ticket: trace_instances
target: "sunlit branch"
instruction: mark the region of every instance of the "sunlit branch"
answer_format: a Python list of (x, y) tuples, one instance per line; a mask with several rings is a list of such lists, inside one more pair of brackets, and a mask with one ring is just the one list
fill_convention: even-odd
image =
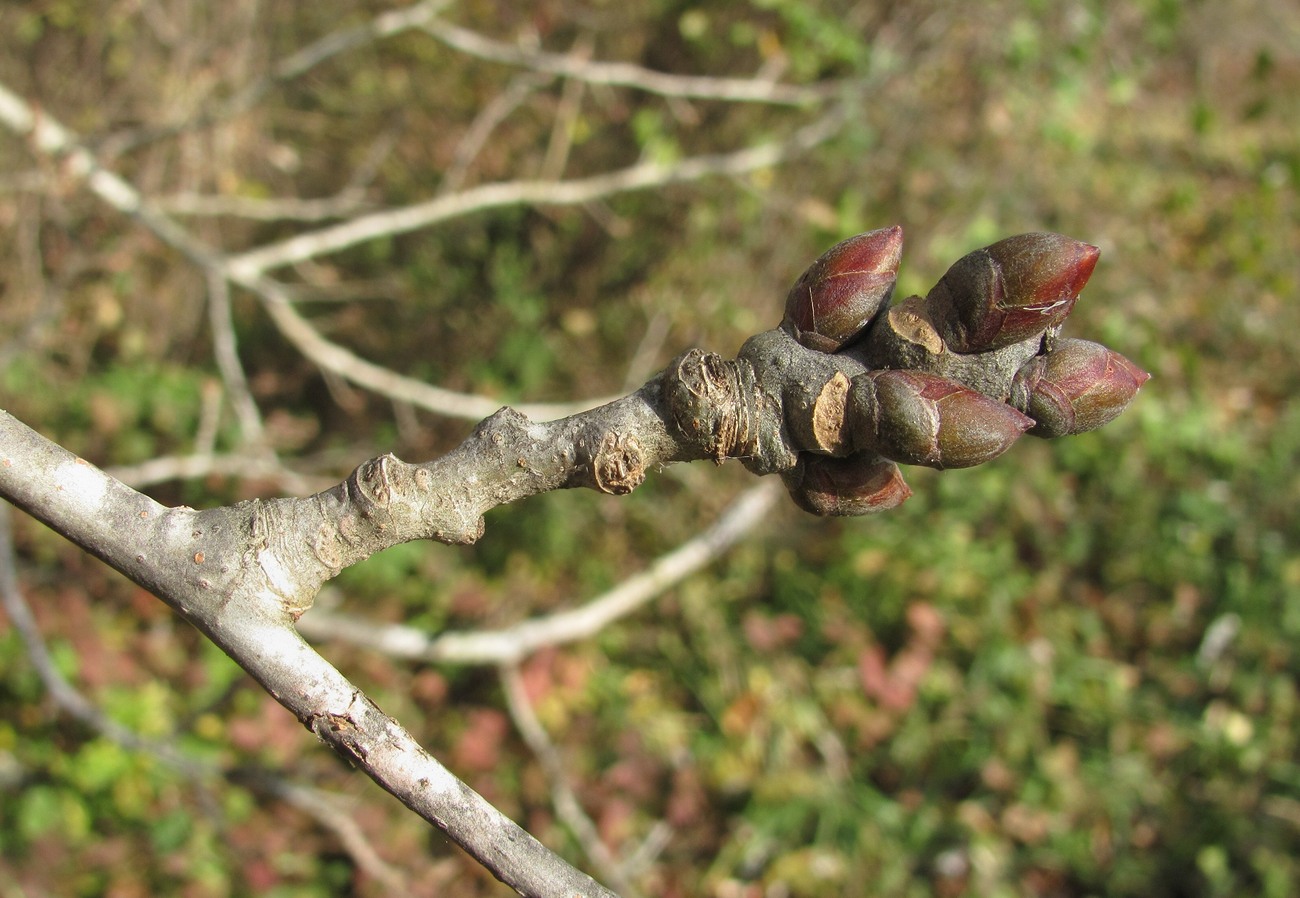
[(629, 63), (592, 61), (569, 55), (551, 53), (505, 43), (437, 18), (416, 26), (460, 52), (489, 61), (516, 66), (597, 85), (624, 87), (665, 97), (802, 106), (824, 101), (836, 87), (832, 83), (807, 86), (783, 84), (759, 78), (737, 78), (679, 75), (656, 71)]
[(447, 632), (434, 635), (404, 624), (374, 624), (353, 616), (316, 609), (299, 620), (299, 630), (313, 640), (335, 639), (361, 645), (395, 657), (427, 661), (466, 664), (497, 665), (517, 663), (540, 649), (593, 637), (610, 624), (634, 612), (670, 588), (714, 561), (759, 525), (780, 494), (779, 485), (768, 479), (745, 491), (712, 526), (656, 560), (649, 568), (577, 608), (529, 620), (499, 631)]
[[(29, 104), (0, 84), (0, 123), (19, 135), (28, 136), (37, 152), (64, 160), (69, 173), (84, 179), (89, 189), (107, 205), (140, 221), (146, 228), (204, 270), (221, 272), (229, 281), (258, 295), (281, 332), (310, 360), (352, 382), (385, 396), (445, 416), (479, 421), (503, 405), (498, 399), (443, 389), (397, 373), (363, 359), (321, 336), (294, 308), (289, 290), (282, 284), (237, 265), (153, 206), (128, 182), (101, 166), (90, 152), (78, 143), (77, 137), (48, 115), (38, 115)], [(526, 404), (515, 406), (532, 418), (554, 419), (607, 402), (604, 398), (584, 402), (553, 404)]]
[(229, 217), (260, 221), (287, 221), (320, 222), (373, 211), (375, 204), (367, 200), (362, 190), (349, 186), (334, 196), (315, 199), (275, 198), (269, 199), (240, 196), (210, 195), (190, 193), (178, 194), (159, 198), (154, 202), (158, 209), (169, 214), (190, 217)]
[(267, 441), (260, 411), (249, 388), (248, 380), (238, 353), (238, 342), (232, 318), (229, 282), (220, 266), (209, 266), (207, 272), (208, 308), (214, 356), (228, 395), (238, 420), (244, 445), (256, 451), (273, 454)]
[(191, 780), (202, 781), (223, 778), (296, 807), (323, 828), (333, 833), (360, 869), (392, 889), (405, 892), (405, 878), (379, 855), (355, 821), (336, 806), (336, 799), (321, 790), (293, 782), (273, 771), (244, 769), (228, 771), (184, 753), (168, 740), (148, 739), (108, 717), (59, 672), (17, 581), (9, 505), (0, 501), (0, 605), (18, 633), (28, 659), (50, 698), (62, 712), (124, 750), (149, 755)]
[(692, 156), (673, 162), (645, 161), (623, 169), (592, 176), (559, 181), (511, 181), (486, 184), (400, 208), (365, 215), (340, 224), (305, 233), (228, 258), (234, 277), (245, 283), (272, 269), (330, 254), (379, 238), (401, 235), (475, 212), (522, 205), (553, 206), (579, 205), (623, 193), (680, 184), (714, 176), (738, 176), (772, 166), (824, 142), (836, 134), (843, 123), (843, 112), (838, 110), (802, 128), (785, 140), (747, 147), (727, 153)]

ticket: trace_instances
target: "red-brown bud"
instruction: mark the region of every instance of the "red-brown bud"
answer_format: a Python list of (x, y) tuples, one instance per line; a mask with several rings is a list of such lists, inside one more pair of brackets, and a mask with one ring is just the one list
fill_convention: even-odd
[(1054, 233), (1031, 233), (1011, 237), (971, 253), (956, 262), (929, 293), (926, 300), (929, 315), (947, 346), (957, 353), (971, 353), (1000, 348), (1032, 337), (1064, 322), (1095, 267), (1099, 254), (1099, 248)]
[(860, 453), (844, 458), (837, 458), (804, 452), (800, 454), (796, 467), (782, 474), (783, 481), (797, 505), (807, 511), (820, 516), (857, 516), (885, 511), (897, 507), (912, 494), (896, 464), (871, 452)]
[(821, 256), (802, 274), (788, 294), (782, 326), (804, 346), (828, 353), (834, 353), (861, 333), (892, 296), (902, 249), (903, 236), (901, 227), (895, 226), (855, 236), (836, 245)]
[(1033, 358), (1020, 369), (1013, 382), (1011, 403), (1029, 414), (1036, 422), (1030, 433), (1036, 436), (1051, 438), (1087, 432), (1107, 424), (1124, 410), (1150, 376), (1123, 356), (1099, 344), (1084, 340), (1071, 339), (1058, 342), (1051, 352)]
[(1035, 422), (1010, 406), (948, 379), (920, 371), (886, 370), (855, 377), (850, 394), (850, 412), (858, 445), (867, 446), (895, 461), (938, 468), (958, 468), (979, 465), (1001, 454)]

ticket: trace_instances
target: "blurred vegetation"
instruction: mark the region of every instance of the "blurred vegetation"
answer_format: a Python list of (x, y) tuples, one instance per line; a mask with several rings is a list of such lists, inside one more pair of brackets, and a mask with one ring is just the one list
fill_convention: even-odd
[[(675, 72), (742, 76), (783, 61), (788, 82), (851, 78), (867, 86), (860, 112), (836, 139), (774, 170), (623, 196), (587, 209), (502, 209), (346, 251), (294, 271), (314, 324), (364, 356), (446, 387), (533, 401), (611, 394), (693, 344), (726, 353), (776, 321), (787, 284), (827, 245), (858, 231), (900, 222), (909, 234), (900, 290), (922, 293), (958, 255), (1004, 235), (1048, 228), (1099, 244), (1104, 255), (1069, 329), (1122, 351), (1155, 375), (1128, 413), (1102, 432), (1052, 444), (1027, 440), (985, 469), (908, 474), (916, 495), (900, 510), (872, 520), (818, 521), (784, 504), (755, 539), (598, 640), (533, 657), (523, 671), (584, 804), (612, 849), (629, 854), (659, 818), (674, 834), (639, 885), (660, 896), (1288, 896), (1300, 893), (1300, 418), (1296, 334), (1300, 332), (1300, 11), (1276, 0), (950, 3), (922, 2), (507, 3), (463, 0), (447, 18), (507, 40), (532, 32), (544, 47)], [(376, 2), (297, 4), (35, 0), (0, 7), (0, 79), (85, 135), (107, 164), (156, 197), (192, 192), (256, 198), (333, 196), (347, 173), (374, 164), (366, 198), (394, 206), (434, 194), (466, 128), (518, 71), (464, 57), (416, 32), (363, 46), (272, 88), (251, 110), (205, 124), (203, 117), (298, 47), (387, 8)], [(189, 450), (215, 375), (200, 273), (5, 134), (0, 136), (0, 398), (20, 418), (103, 466)], [(384, 893), (312, 819), (239, 785), (194, 782), (55, 713), (7, 620), (0, 625), (0, 895), (370, 896)], [(502, 888), (329, 754), (228, 661), (155, 601), (28, 520), (17, 522), (24, 586), (63, 672), (113, 719), (230, 768), (262, 766), (355, 798), (351, 816), (422, 894), (501, 894)], [(563, 493), (494, 512), (477, 547), (401, 546), (340, 578), (349, 611), (434, 629), (501, 625), (594, 596), (695, 531), (749, 482), (741, 468), (666, 471), (626, 500)], [(554, 818), (541, 769), (511, 728), (492, 672), (409, 665), (340, 644), (324, 651), (486, 797), (582, 866), (580, 850)], [(287, 346), (250, 297), (235, 297), (242, 356), (277, 448), (299, 469), (338, 476), (379, 450), (422, 459), (457, 444), (469, 425), (395, 410), (390, 402), (329, 380)], [(620, 88), (589, 89), (580, 100), (567, 175), (734, 147), (790, 131), (798, 110), (660, 98)], [(553, 83), (506, 122), (473, 164), (471, 184), (540, 172), (564, 87)], [(253, 247), (305, 226), (225, 217), (186, 220), (214, 245)], [(213, 479), (155, 487), (158, 499), (202, 506), (267, 491), (266, 483)], [(238, 428), (224, 416), (216, 447), (233, 448)]]

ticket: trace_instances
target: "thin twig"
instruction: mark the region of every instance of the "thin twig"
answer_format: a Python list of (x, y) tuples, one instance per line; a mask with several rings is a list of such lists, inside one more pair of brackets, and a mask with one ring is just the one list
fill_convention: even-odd
[[(495, 413), (504, 404), (500, 399), (448, 390), (398, 373), (362, 358), (321, 335), (295, 308), (281, 284), (264, 277), (255, 277), (247, 281), (266, 301), (264, 307), (281, 333), (307, 358), (321, 368), (335, 373), (349, 381), (395, 401), (405, 402), (445, 417), (476, 421)], [(599, 397), (593, 399), (568, 403), (512, 403), (514, 409), (531, 418), (542, 420), (561, 418), (605, 404), (615, 397)]]
[(719, 557), (758, 525), (780, 494), (780, 484), (766, 479), (743, 493), (711, 527), (656, 560), (647, 570), (629, 578), (615, 588), (574, 609), (532, 619), (499, 631), (448, 632), (433, 636), (408, 625), (379, 625), (351, 616), (315, 609), (299, 620), (299, 631), (313, 640), (335, 639), (365, 646), (394, 657), (439, 662), (480, 665), (517, 663), (541, 648), (591, 638), (609, 624), (629, 614)]
[(247, 377), (238, 353), (238, 342), (232, 316), (229, 283), (220, 264), (207, 268), (208, 307), (214, 356), (228, 395), (239, 423), (243, 444), (255, 451), (274, 455), (268, 443), (260, 412), (249, 388)]
[[(497, 399), (443, 389), (402, 375), (365, 360), (321, 336), (293, 307), (291, 293), (284, 285), (265, 276), (240, 270), (232, 260), (210, 247), (151, 204), (128, 182), (101, 166), (69, 130), (47, 115), (37, 115), (30, 105), (0, 83), (0, 123), (16, 133), (29, 138), (37, 152), (64, 160), (68, 172), (85, 180), (90, 190), (110, 207), (136, 219), (157, 236), (206, 271), (219, 270), (227, 279), (259, 296), (280, 332), (314, 363), (390, 399), (407, 402), (436, 414), (477, 421), (499, 409), (503, 403)], [(559, 418), (606, 403), (607, 397), (584, 402), (516, 405), (519, 412), (540, 420)]]
[(438, 191), (438, 196), (445, 196), (455, 193), (461, 188), (470, 167), (496, 128), (521, 106), (526, 99), (542, 87), (554, 80), (554, 76), (526, 72), (514, 77), (503, 91), (495, 97), (481, 109), (459, 142), (451, 163), (448, 167)]
[(649, 160), (621, 169), (583, 178), (558, 181), (524, 180), (487, 184), (406, 206), (362, 216), (340, 224), (310, 231), (230, 257), (233, 276), (247, 283), (269, 270), (340, 251), (374, 239), (397, 236), (480, 211), (520, 205), (561, 206), (585, 204), (617, 194), (684, 183), (714, 176), (736, 176), (767, 168), (830, 139), (842, 128), (844, 112), (838, 109), (795, 132), (785, 140), (742, 148), (728, 153), (691, 156), (671, 163)]
[(290, 221), (317, 222), (340, 219), (372, 210), (376, 204), (367, 200), (363, 191), (353, 187), (348, 187), (333, 196), (315, 199), (277, 198), (269, 199), (251, 197), (184, 193), (158, 198), (154, 203), (160, 211), (175, 215), (193, 217), (230, 217), (261, 221)]
[(385, 886), (389, 894), (398, 895), (408, 894), (410, 886), (406, 876), (381, 856), (339, 797), (323, 790), (293, 782), (282, 777), (259, 771), (251, 773), (241, 771), (236, 782), (258, 792), (275, 797), (296, 808), (334, 835), (344, 850), (360, 869)]
[(603, 842), (594, 823), (583, 808), (569, 780), (561, 756), (534, 712), (517, 665), (508, 663), (497, 668), (508, 711), (517, 729), (541, 765), (549, 785), (556, 813), (569, 829), (601, 876), (625, 898), (636, 898), (639, 894), (625, 876), (624, 867)]
[(736, 78), (676, 75), (621, 62), (598, 62), (508, 44), (436, 18), (416, 26), (456, 50), (489, 61), (516, 66), (597, 85), (625, 87), (666, 97), (805, 106), (823, 101), (836, 89), (832, 83), (807, 86), (783, 84), (757, 78)]

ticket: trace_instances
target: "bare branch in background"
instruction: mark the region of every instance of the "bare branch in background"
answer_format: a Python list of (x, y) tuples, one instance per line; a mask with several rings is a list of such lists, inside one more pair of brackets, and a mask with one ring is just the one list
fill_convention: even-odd
[(514, 76), (508, 85), (479, 111), (458, 144), (452, 161), (443, 174), (443, 179), (438, 192), (438, 196), (447, 196), (459, 191), (473, 162), (496, 129), (531, 96), (554, 80), (552, 76), (527, 72)]
[(526, 743), (540, 763), (549, 784), (556, 813), (577, 840), (599, 874), (625, 898), (637, 898), (639, 893), (627, 878), (624, 867), (603, 842), (594, 823), (584, 810), (568, 779), (562, 758), (535, 713), (518, 667), (510, 663), (497, 668), (510, 717)]
[[(151, 205), (131, 184), (100, 166), (91, 153), (79, 145), (74, 135), (48, 115), (37, 116), (31, 106), (0, 83), (0, 122), (19, 135), (30, 135), (37, 150), (64, 160), (70, 174), (84, 178), (91, 191), (109, 206), (142, 222), (150, 231), (206, 271), (219, 271), (230, 281), (258, 295), (284, 336), (314, 363), (350, 381), (385, 396), (448, 417), (476, 420), (489, 415), (503, 404), (497, 399), (443, 389), (402, 375), (365, 360), (321, 336), (293, 307), (292, 298), (285, 285), (240, 268)], [(553, 404), (525, 404), (517, 407), (527, 415), (552, 420), (608, 401), (598, 399), (585, 402)]]
[(397, 658), (448, 663), (486, 665), (514, 665), (540, 649), (590, 638), (612, 623), (638, 610), (650, 601), (714, 561), (755, 529), (781, 494), (775, 482), (762, 481), (739, 496), (713, 525), (658, 559), (645, 571), (628, 578), (615, 588), (574, 609), (532, 619), (499, 631), (427, 633), (405, 624), (382, 625), (319, 608), (299, 622), (300, 631), (313, 640), (335, 639), (361, 645)]
[(558, 181), (510, 181), (487, 184), (400, 208), (365, 215), (341, 224), (299, 234), (285, 240), (231, 256), (228, 260), (233, 279), (246, 285), (270, 270), (330, 254), (379, 238), (401, 235), (476, 212), (519, 205), (554, 206), (582, 205), (622, 193), (685, 183), (715, 176), (739, 176), (775, 165), (833, 138), (843, 125), (845, 110), (837, 109), (781, 140), (743, 148), (727, 153), (692, 156), (673, 162), (645, 161), (623, 169), (592, 176)]
[(267, 441), (260, 411), (250, 391), (246, 374), (238, 354), (238, 342), (232, 317), (229, 283), (220, 267), (207, 268), (208, 308), (214, 354), (217, 366), (239, 423), (243, 444), (253, 450), (274, 454)]
[(236, 771), (229, 779), (258, 793), (278, 798), (303, 813), (337, 838), (342, 848), (359, 868), (387, 888), (391, 895), (409, 894), (410, 886), (407, 875), (384, 859), (366, 834), (351, 815), (349, 805), (353, 803), (323, 790), (293, 782), (283, 777), (257, 771)]
[(291, 221), (314, 222), (339, 219), (374, 210), (375, 204), (367, 200), (363, 190), (350, 186), (334, 196), (317, 199), (278, 198), (268, 199), (250, 197), (194, 194), (177, 194), (158, 198), (154, 203), (161, 212), (185, 217), (230, 217), (261, 221)]
[(466, 54), (494, 62), (511, 65), (596, 85), (624, 87), (661, 96), (675, 98), (806, 106), (826, 100), (838, 87), (834, 84), (820, 84), (813, 86), (788, 85), (756, 77), (744, 79), (670, 74), (627, 63), (600, 62), (508, 44), (436, 18), (417, 26), (444, 43)]
[[(333, 372), (344, 379), (395, 401), (404, 402), (445, 417), (476, 421), (491, 414), (503, 405), (499, 399), (449, 390), (395, 372), (388, 368), (366, 360), (321, 335), (295, 308), (281, 284), (264, 277), (255, 277), (245, 283), (264, 299), (264, 307), (281, 332), (304, 356), (323, 369)], [(610, 396), (572, 403), (523, 403), (512, 406), (527, 416), (543, 420), (559, 418), (605, 404)]]

